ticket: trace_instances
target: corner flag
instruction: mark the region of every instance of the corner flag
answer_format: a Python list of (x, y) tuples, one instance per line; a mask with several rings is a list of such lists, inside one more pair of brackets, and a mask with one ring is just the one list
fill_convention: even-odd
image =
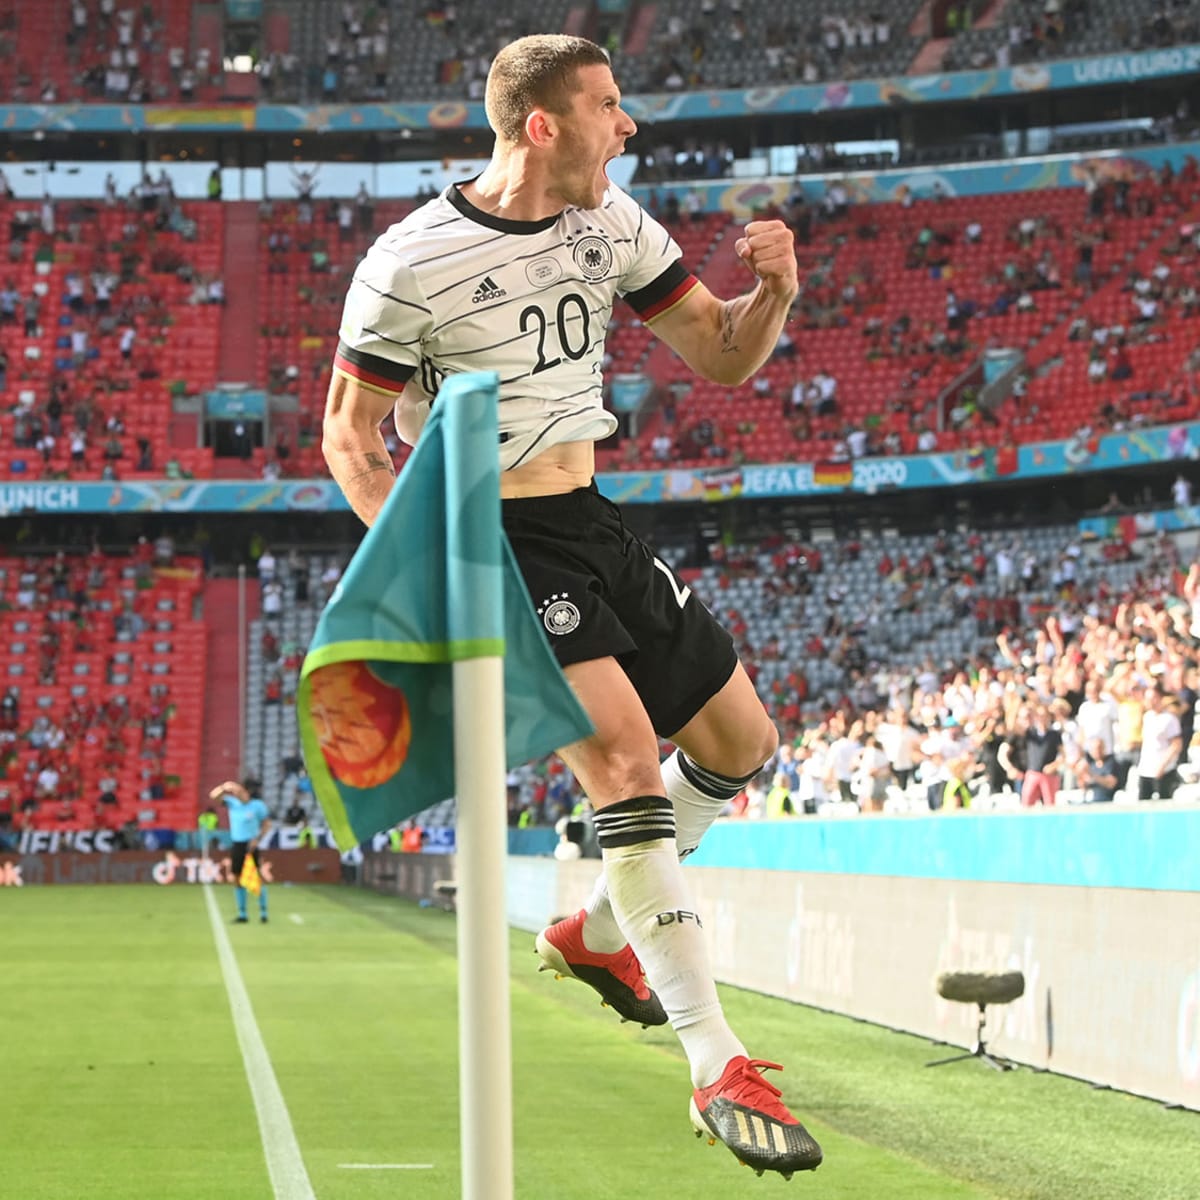
[(338, 846), (344, 851), (455, 793), (452, 663), (503, 655), (506, 761), (511, 767), (589, 735), (592, 726), (562, 674), (546, 642), (500, 522), (496, 375), (462, 374), (444, 382), (420, 440), (321, 615), (301, 672), (297, 709), (303, 752), (313, 786)]

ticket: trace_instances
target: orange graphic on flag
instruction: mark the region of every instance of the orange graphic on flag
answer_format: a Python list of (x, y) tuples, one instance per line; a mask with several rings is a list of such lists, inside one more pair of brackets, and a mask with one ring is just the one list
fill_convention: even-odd
[(321, 667), (312, 673), (310, 711), (322, 754), (334, 778), (353, 787), (370, 789), (394, 777), (406, 760), (412, 734), (409, 706), (403, 692), (379, 678), (363, 662), (347, 661)]

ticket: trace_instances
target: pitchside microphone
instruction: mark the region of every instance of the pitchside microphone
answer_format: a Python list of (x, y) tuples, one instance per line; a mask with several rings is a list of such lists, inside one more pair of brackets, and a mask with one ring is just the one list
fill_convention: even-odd
[(926, 1066), (938, 1066), (978, 1057), (987, 1065), (999, 1071), (1011, 1070), (1016, 1064), (993, 1055), (988, 1051), (984, 1037), (987, 1005), (1007, 1004), (1021, 997), (1025, 990), (1025, 978), (1021, 971), (948, 971), (940, 974), (936, 980), (936, 990), (945, 1000), (978, 1005), (978, 1025), (976, 1045), (971, 1051), (948, 1058), (927, 1063)]
[(982, 972), (943, 972), (937, 977), (936, 988), (939, 995), (947, 1000), (978, 1005), (984, 1007), (990, 1004), (1005, 1004), (1021, 997), (1025, 990), (1025, 978), (1021, 971)]

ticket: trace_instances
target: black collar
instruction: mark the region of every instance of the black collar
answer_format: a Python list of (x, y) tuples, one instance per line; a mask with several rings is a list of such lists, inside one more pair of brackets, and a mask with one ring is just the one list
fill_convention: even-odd
[(536, 234), (551, 228), (560, 219), (561, 213), (535, 221), (519, 221), (499, 216), (480, 209), (467, 200), (460, 190), (463, 185), (475, 180), (467, 180), (449, 185), (445, 194), (450, 204), (463, 216), (477, 223), (500, 232), (522, 235)]

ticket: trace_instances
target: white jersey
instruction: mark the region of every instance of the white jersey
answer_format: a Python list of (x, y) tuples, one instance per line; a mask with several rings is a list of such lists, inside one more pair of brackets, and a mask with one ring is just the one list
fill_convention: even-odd
[(606, 331), (616, 296), (621, 294), (647, 324), (681, 302), (698, 282), (680, 265), (681, 250), (665, 228), (619, 188), (610, 185), (599, 210), (570, 209), (536, 222), (513, 221), (477, 209), (453, 186), (381, 235), (359, 264), (346, 297), (335, 368), (373, 388), (400, 394), (396, 407), (397, 432), (414, 443), (443, 378), (462, 372), (495, 370), (500, 376), (499, 428), (501, 469), (515, 468), (554, 444), (602, 439), (615, 431), (617, 420), (603, 408), (601, 366)]

